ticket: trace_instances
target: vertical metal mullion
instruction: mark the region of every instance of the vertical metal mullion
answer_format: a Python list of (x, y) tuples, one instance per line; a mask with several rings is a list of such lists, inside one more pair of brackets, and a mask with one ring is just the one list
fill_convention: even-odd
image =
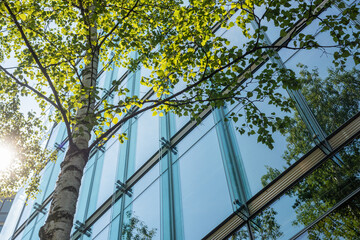
[[(59, 141), (61, 144), (61, 141), (64, 137), (65, 131), (60, 132), (62, 131), (60, 130), (65, 130), (63, 126), (59, 126), (60, 129), (58, 130), (56, 138), (55, 143)], [(30, 238), (31, 236), (30, 240), (31, 238), (32, 240), (35, 228), (35, 227), (39, 218), (39, 215), (43, 213), (38, 212), (36, 216), (33, 220), (34, 221), (34, 225), (31, 231)], [(50, 182), (48, 180), (45, 186), (44, 193), (44, 194), (43, 198), (40, 203), (42, 206), (42, 202), (44, 201), (46, 191), (48, 187)], [(51, 174), (48, 176), (52, 177), (51, 176), (55, 167), (55, 165), (54, 163), (51, 170)], [(22, 216), (20, 216), (19, 221), (21, 217)], [(53, 131), (53, 130), (54, 129), (50, 130)], [(50, 163), (51, 162), (47, 163), (50, 164)]]
[[(173, 152), (169, 151), (167, 156), (168, 166), (168, 175), (169, 195), (170, 217), (170, 225), (171, 237), (172, 239), (176, 239), (176, 230), (175, 221), (176, 223), (175, 214), (174, 194), (173, 168), (172, 165), (172, 158)], [(168, 141), (171, 137), (170, 130), (171, 127), (170, 122), (170, 114), (166, 114), (165, 116), (166, 126), (166, 138)]]
[(41, 213), (38, 213), (36, 217), (33, 219), (34, 223), (34, 225), (31, 230), (30, 238), (28, 239), (33, 239), (32, 236), (33, 238), (34, 231), (38, 220), (39, 216)]
[(251, 193), (245, 169), (242, 162), (241, 153), (239, 148), (230, 122), (225, 122), (224, 120), (226, 116), (225, 112), (226, 106), (221, 108), (217, 108), (213, 110), (213, 116), (216, 123), (216, 131), (218, 136), (219, 146), (221, 151), (223, 164), (231, 198), (232, 202), (234, 203), (233, 206), (235, 212), (240, 206), (245, 204), (250, 197)]
[[(127, 141), (126, 148), (125, 160), (124, 171), (124, 181), (126, 181), (128, 174), (129, 159), (130, 153), (130, 143), (132, 136), (132, 131), (133, 123), (132, 125), (133, 120), (131, 118), (129, 121), (129, 126), (128, 130), (129, 138), (130, 141)], [(119, 220), (119, 238), (117, 239), (121, 239), (123, 230), (123, 226), (125, 211), (124, 213), (125, 207), (125, 202), (126, 196), (125, 193), (121, 199), (120, 213)]]
[(89, 191), (87, 195), (86, 207), (85, 208), (84, 215), (84, 219), (85, 221), (88, 213), (90, 202), (90, 201), (92, 194), (92, 189), (96, 172), (98, 161), (99, 149), (96, 153), (95, 159), (94, 160), (94, 164), (91, 176), (91, 179), (89, 187)]
[(174, 166), (173, 164), (176, 159), (176, 149), (170, 145), (170, 140), (175, 126), (172, 121), (173, 113), (166, 113), (165, 116), (160, 118), (160, 136), (162, 137), (163, 143), (167, 148), (167, 154), (161, 158), (160, 167), (162, 175), (161, 178), (161, 218), (161, 227), (162, 231), (161, 236), (162, 239), (170, 239), (175, 240), (184, 238), (183, 229), (183, 223), (181, 197), (181, 192), (179, 178), (179, 172), (178, 165)]
[[(131, 152), (130, 152), (133, 148), (132, 144), (136, 145), (137, 131), (132, 128), (137, 128), (137, 120), (131, 119), (129, 119), (128, 124), (129, 124), (128, 131), (129, 140), (127, 140), (125, 159), (124, 172), (124, 177), (123, 182), (126, 182), (128, 178), (129, 172), (130, 161), (135, 161), (135, 158), (130, 159), (131, 155), (132, 156)], [(119, 220), (119, 234), (118, 239), (122, 239), (124, 221), (125, 213), (126, 194), (125, 193), (121, 199), (120, 213)], [(132, 80), (128, 85), (130, 88), (130, 95), (132, 96), (136, 94), (137, 94), (139, 87), (140, 81), (137, 81), (137, 74), (140, 74), (139, 73), (138, 69), (137, 71), (133, 72)], [(137, 57), (137, 53), (135, 53), (135, 57)], [(135, 164), (134, 162), (133, 165)]]

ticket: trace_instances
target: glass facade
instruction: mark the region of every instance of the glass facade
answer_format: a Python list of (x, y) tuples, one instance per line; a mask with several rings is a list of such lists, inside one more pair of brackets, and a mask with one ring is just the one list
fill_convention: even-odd
[[(333, 139), (341, 134), (342, 129), (358, 120), (359, 111), (360, 73), (357, 66), (349, 62), (346, 71), (340, 72), (330, 68), (334, 52), (322, 53), (318, 50), (297, 50), (283, 49), (267, 60), (252, 73), (254, 79), (262, 73), (266, 63), (277, 63), (284, 69), (292, 69), (302, 85), (297, 91), (279, 87), (274, 94), (279, 93), (295, 102), (295, 106), (291, 112), (285, 112), (267, 99), (258, 104), (262, 112), (292, 119), (290, 126), (284, 133), (273, 133), (274, 144), (272, 149), (258, 142), (257, 135), (239, 134), (238, 129), (244, 126), (245, 118), (239, 118), (237, 122), (226, 121), (227, 116), (244, 112), (243, 106), (235, 104), (204, 111), (202, 122), (197, 124), (187, 116), (179, 117), (169, 113), (161, 117), (153, 117), (148, 111), (126, 122), (119, 131), (127, 133), (128, 139), (123, 144), (112, 138), (102, 147), (93, 151), (84, 172), (71, 239), (195, 239), (210, 238), (222, 230), (221, 239), (340, 239), (358, 239), (359, 233), (360, 140), (355, 138), (357, 133), (352, 130), (353, 136), (335, 148)], [(34, 199), (27, 199), (21, 189), (14, 200), (11, 217), (7, 221), (1, 234), (0, 239), (38, 239), (37, 233), (46, 218), (54, 187), (67, 146), (65, 128), (61, 123), (52, 128), (47, 145), (49, 149), (61, 148), (56, 163), (51, 162), (43, 169), (39, 195)], [(131, 94), (143, 97), (151, 90), (140, 84), (141, 76), (148, 76), (149, 72), (144, 66), (131, 73), (125, 69), (113, 66), (113, 71), (102, 73), (97, 84), (108, 90), (113, 80), (123, 79), (121, 84), (129, 89)], [(241, 47), (245, 40), (240, 29), (235, 27), (230, 30), (219, 29), (216, 34), (228, 39), (232, 45)], [(306, 169), (304, 161), (317, 152), (324, 155), (313, 167), (297, 177), (287, 181), (283, 180), (292, 171)], [(277, 183), (285, 189), (272, 199), (261, 199), (262, 205), (253, 211), (253, 203)], [(264, 21), (269, 30), (264, 41), (277, 42), (281, 29), (272, 22)], [(303, 33), (311, 33), (325, 45), (331, 44), (332, 38), (323, 33), (318, 34), (313, 23), (303, 29)], [(335, 6), (321, 13), (325, 16), (342, 14)], [(256, 88), (256, 81), (248, 83)], [(339, 139), (345, 139), (345, 134)]]
[(0, 232), (1, 232), (4, 225), (4, 223), (10, 210), (12, 202), (13, 199), (0, 199)]

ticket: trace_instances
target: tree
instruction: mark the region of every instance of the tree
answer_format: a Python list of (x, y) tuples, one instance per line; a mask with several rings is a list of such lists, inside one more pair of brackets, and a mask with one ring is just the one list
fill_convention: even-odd
[[(314, 173), (308, 176), (286, 194), (297, 197), (293, 207), (297, 214), (293, 224), (307, 226), (317, 219), (320, 215), (326, 211), (352, 191), (359, 186), (360, 160), (360, 143), (357, 138), (354, 142), (344, 148), (337, 156), (342, 159), (343, 164), (339, 166), (334, 162), (329, 160), (320, 168)], [(320, 79), (317, 69), (310, 70), (304, 65), (300, 65), (301, 68), (299, 81), (302, 86), (302, 91), (311, 108), (316, 116), (320, 124), (328, 134), (333, 132), (360, 110), (360, 97), (358, 93), (360, 89), (359, 79), (360, 75), (360, 71), (355, 69), (348, 71), (340, 71), (340, 69), (329, 69), (328, 76), (324, 79)], [(360, 233), (358, 229), (360, 212), (358, 207), (359, 203), (358, 198), (351, 203), (346, 203), (344, 207), (334, 213), (317, 224), (308, 231), (308, 239), (315, 239), (328, 238), (335, 239), (355, 239)], [(312, 137), (308, 132), (305, 125), (301, 120), (299, 115), (295, 114), (290, 126), (288, 133), (288, 148), (284, 155), (284, 158), (289, 166), (300, 156), (306, 153), (311, 146)], [(262, 180), (266, 182), (275, 178), (281, 172), (277, 169), (269, 168), (267, 173)]]
[[(265, 209), (249, 222), (253, 234), (256, 239), (267, 240), (274, 240), (280, 238), (283, 234), (278, 223), (277, 224), (276, 215), (278, 214), (273, 207), (270, 206)], [(271, 179), (275, 179), (281, 172), (275, 169), (268, 167), (268, 173), (261, 178), (263, 187), (264, 187), (268, 184), (267, 180)], [(232, 240), (236, 240), (249, 239), (249, 230), (241, 228), (240, 230), (234, 233), (231, 237)]]
[[(332, 161), (328, 161), (325, 166), (319, 169), (295, 187), (291, 194), (297, 196), (297, 200), (293, 207), (297, 213), (297, 218), (292, 224), (297, 224), (308, 225), (318, 217), (318, 212), (325, 211), (342, 199), (360, 184), (358, 176), (360, 169), (359, 157), (360, 149), (360, 141), (356, 139), (353, 143), (345, 147), (338, 155), (344, 163), (340, 167)], [(340, 126), (360, 110), (360, 98), (357, 93), (360, 89), (359, 80), (360, 72), (354, 69), (345, 73), (338, 70), (329, 70), (329, 76), (324, 79), (320, 79), (316, 70), (309, 71), (305, 66), (301, 72), (303, 77), (299, 80), (304, 84), (304, 95), (317, 117), (321, 125), (327, 133), (333, 132)], [(359, 224), (360, 210), (349, 205), (336, 214), (335, 218), (322, 221), (322, 224), (318, 224), (308, 232), (310, 239), (317, 239), (322, 236), (326, 238), (340, 239), (344, 238), (348, 239), (352, 239), (360, 233), (358, 229), (353, 227)], [(299, 153), (302, 149), (291, 148), (285, 157), (293, 155), (295, 151)], [(294, 131), (304, 131), (303, 126), (294, 122)], [(343, 223), (341, 227), (328, 223), (335, 221), (339, 223)], [(300, 141), (300, 147), (303, 141), (310, 141), (309, 137)], [(324, 97), (318, 99), (319, 94)], [(289, 143), (294, 147), (294, 142)], [(351, 222), (356, 225), (347, 224)], [(301, 139), (293, 139), (297, 141)]]
[[(268, 240), (275, 240), (280, 238), (284, 233), (280, 230), (280, 226), (277, 222), (275, 217), (277, 213), (271, 206), (263, 211), (257, 216), (249, 222), (250, 224), (252, 233), (255, 239)], [(245, 229), (241, 228), (240, 230), (235, 233), (231, 236), (231, 240), (241, 240), (250, 239), (248, 230), (246, 227)]]
[(0, 106), (0, 146), (4, 148), (9, 148), (13, 155), (14, 161), (7, 169), (3, 169), (0, 175), (1, 189), (1, 193), (0, 198), (12, 195), (14, 186), (18, 188), (26, 184), (26, 179), (21, 176), (32, 176), (32, 183), (27, 190), (28, 194), (33, 194), (37, 192), (37, 188), (40, 176), (39, 173), (46, 164), (48, 160), (55, 160), (56, 155), (52, 154), (47, 150), (41, 147), (42, 136), (42, 121), (34, 116), (34, 114), (30, 113), (26, 116), (19, 111), (20, 102), (18, 97), (14, 96), (13, 98), (7, 99), (1, 99)]
[[(248, 134), (258, 134), (258, 141), (272, 146), (272, 132), (285, 126), (283, 119), (262, 113), (257, 107), (257, 103), (267, 97), (272, 104), (288, 112), (292, 103), (274, 92), (278, 87), (295, 88), (294, 73), (274, 64), (267, 64), (256, 88), (250, 90), (240, 83), (239, 74), (249, 79), (251, 72), (247, 70), (248, 63), (258, 65), (266, 57), (275, 56), (275, 52), (281, 48), (298, 49), (337, 47), (336, 56), (337, 63), (344, 65), (347, 58), (351, 57), (355, 62), (359, 62), (358, 26), (348, 22), (357, 18), (359, 7), (355, 4), (349, 7), (337, 1), (313, 1), (309, 3), (289, 4), (287, 0), (275, 1), (202, 1), (194, 0), (186, 4), (179, 0), (147, 1), (140, 0), (128, 1), (109, 0), (105, 1), (89, 0), (56, 0), (20, 1), (2, 0), (0, 4), (0, 24), (1, 62), (13, 56), (19, 63), (14, 69), (0, 65), (2, 82), (0, 94), (5, 94), (16, 87), (18, 95), (34, 97), (43, 110), (49, 105), (56, 109), (49, 119), (58, 122), (63, 121), (66, 127), (69, 145), (54, 192), (49, 215), (39, 234), (41, 239), (69, 239), (83, 171), (91, 149), (104, 143), (123, 123), (145, 111), (152, 111), (154, 115), (172, 112), (178, 115), (190, 115), (196, 120), (201, 111), (209, 107), (220, 107), (227, 103), (243, 103), (249, 128)], [(152, 98), (142, 99), (133, 94), (117, 80), (112, 81), (112, 92), (122, 97), (115, 104), (100, 95), (102, 88), (97, 85), (98, 73), (121, 66), (135, 72), (140, 65), (152, 70), (152, 75), (143, 78), (140, 83), (152, 89)], [(297, 34), (301, 26), (294, 25), (302, 18), (304, 26), (319, 18), (319, 31), (329, 31), (335, 42), (334, 46), (321, 46), (312, 35)], [(228, 39), (215, 35), (212, 31), (219, 27), (240, 29), (245, 41), (239, 46), (231, 46)], [(263, 25), (263, 21), (271, 21), (282, 29), (279, 37), (288, 38), (282, 45), (271, 45), (264, 40), (267, 27)], [(341, 16), (319, 17), (321, 6), (326, 7), (335, 2), (345, 13)], [(120, 132), (117, 137), (122, 141), (127, 137)], [(257, 8), (262, 8), (266, 11), (257, 15)], [(240, 117), (234, 114), (229, 117), (235, 121)], [(90, 140), (93, 132), (96, 140)], [(229, 18), (237, 13), (235, 19)]]
[(151, 240), (156, 234), (157, 230), (156, 228), (150, 229), (149, 230), (148, 226), (135, 215), (130, 211), (126, 212), (127, 218), (127, 223), (125, 223), (122, 229), (122, 239), (127, 240), (134, 240), (132, 239), (141, 240)]

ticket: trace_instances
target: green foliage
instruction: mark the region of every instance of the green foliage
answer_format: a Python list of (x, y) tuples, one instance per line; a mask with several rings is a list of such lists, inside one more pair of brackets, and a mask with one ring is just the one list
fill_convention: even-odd
[(27, 185), (26, 189), (27, 195), (34, 196), (38, 190), (38, 188), (40, 177), (40, 172), (46, 164), (49, 159), (55, 159), (48, 151), (44, 150), (41, 146), (42, 139), (44, 139), (42, 121), (40, 120), (30, 113), (25, 117), (23, 113), (19, 112), (19, 98), (15, 97), (12, 99), (1, 99), (0, 106), (0, 145), (5, 145), (13, 150), (14, 154), (11, 164), (8, 168), (0, 171), (0, 198), (13, 196), (21, 186)]
[(129, 210), (126, 214), (127, 218), (127, 222), (123, 225), (122, 231), (122, 235), (121, 239), (128, 240), (151, 240), (155, 236), (157, 232), (157, 228), (149, 229), (148, 226), (130, 211)]
[[(274, 131), (284, 131), (290, 119), (262, 113), (257, 104), (266, 100), (284, 112), (290, 111), (293, 103), (276, 92), (280, 88), (295, 89), (299, 87), (294, 80), (294, 73), (276, 64), (268, 64), (259, 76), (253, 77), (254, 70), (260, 67), (260, 63), (270, 57), (276, 57), (276, 51), (282, 48), (301, 49), (335, 49), (334, 64), (343, 69), (349, 59), (359, 64), (359, 25), (356, 19), (359, 12), (359, 2), (349, 7), (338, 4), (344, 14), (337, 16), (318, 16), (321, 9), (316, 7), (323, 1), (318, 0), (310, 2), (299, 0), (289, 5), (288, 0), (270, 1), (259, 0), (231, 1), (192, 0), (185, 4), (182, 0), (108, 0), (104, 1), (92, 0), (2, 0), (0, 6), (0, 63), (12, 57), (17, 60), (18, 66), (10, 68), (0, 65), (0, 94), (11, 97), (18, 95), (34, 97), (43, 111), (50, 105), (55, 109), (48, 118), (55, 122), (64, 122), (69, 140), (69, 148), (89, 150), (107, 140), (121, 125), (145, 111), (152, 111), (154, 115), (172, 112), (179, 116), (185, 115), (199, 120), (199, 113), (210, 106), (214, 108), (236, 103), (242, 104), (247, 121), (238, 129), (240, 133), (258, 134), (258, 141), (272, 147)], [(133, 73), (142, 66), (151, 70), (150, 76), (142, 78), (141, 84), (152, 90), (150, 99), (141, 99), (118, 79), (110, 79), (113, 94), (118, 96), (116, 102), (110, 99), (109, 95), (103, 94), (104, 86), (99, 86), (100, 73), (105, 73), (116, 67), (125, 67)], [(301, 18), (305, 26), (316, 21), (317, 32), (328, 32), (335, 42), (333, 46), (322, 46), (312, 34), (299, 34), (295, 25)], [(281, 28), (280, 37), (288, 37), (282, 46), (269, 45), (266, 40), (266, 20)], [(213, 33), (218, 28), (238, 30), (241, 41), (234, 47), (228, 38)], [(255, 79), (257, 87), (251, 89), (247, 83), (251, 79)], [(234, 114), (228, 117), (236, 122), (242, 116)], [(119, 133), (118, 138), (121, 142), (127, 139), (124, 133)], [(95, 142), (89, 143), (90, 133), (96, 134)], [(26, 173), (21, 178), (27, 178)]]
[[(277, 213), (274, 209), (270, 207), (261, 212), (257, 217), (253, 219), (250, 223), (255, 239), (268, 240), (275, 240), (280, 238), (283, 234), (280, 229), (280, 225), (277, 222), (275, 216), (276, 218)], [(249, 239), (249, 234), (247, 230), (241, 229), (235, 233), (231, 236), (231, 240), (242, 240)]]
[(276, 222), (276, 218), (277, 213), (274, 209), (270, 207), (259, 214), (255, 220), (256, 221), (258, 221), (259, 225), (259, 227), (255, 228), (255, 231), (254, 231), (256, 238), (264, 240), (275, 240), (280, 238), (283, 234), (280, 229), (280, 225)]
[[(359, 178), (360, 168), (360, 143), (358, 139), (344, 148), (338, 155), (345, 164), (339, 166), (329, 159), (323, 166), (307, 177), (293, 188), (288, 194), (296, 198), (293, 208), (296, 213), (296, 219), (292, 224), (305, 226), (310, 224), (322, 214), (352, 191), (359, 186), (360, 182)], [(327, 133), (331, 133), (359, 111), (360, 107), (360, 85), (359, 83), (360, 71), (355, 69), (345, 72), (339, 70), (341, 69), (331, 69), (328, 71), (329, 75), (325, 79), (320, 78), (316, 69), (309, 71), (307, 67), (302, 65), (301, 76), (298, 80), (302, 86), (302, 92), (320, 124)], [(309, 239), (318, 239), (322, 238), (329, 239), (354, 239), (354, 236), (358, 236), (359, 232), (355, 226), (359, 225), (359, 209), (349, 205), (338, 212), (334, 213), (332, 218), (325, 219), (308, 231), (308, 235)], [(307, 130), (305, 125), (296, 112), (291, 122), (291, 126), (288, 132), (288, 148), (284, 155), (284, 159), (289, 166), (311, 148), (313, 140)], [(268, 167), (268, 173), (261, 178), (265, 185), (280, 174), (279, 170)]]
[[(179, 115), (190, 115), (196, 119), (199, 113), (209, 105), (216, 107), (222, 106), (227, 102), (237, 101), (244, 105), (247, 113), (248, 126), (256, 126), (260, 131), (248, 130), (249, 134), (258, 134), (258, 141), (272, 147), (272, 131), (283, 129), (288, 119), (277, 119), (259, 113), (253, 98), (261, 99), (265, 96), (270, 97), (271, 103), (287, 112), (291, 104), (279, 95), (273, 94), (275, 89), (281, 86), (295, 89), (292, 70), (285, 70), (275, 64), (267, 67), (259, 79), (259, 86), (252, 91), (239, 87), (238, 76), (245, 73), (245, 78), (251, 77), (251, 73), (246, 71), (249, 63), (256, 64), (266, 54), (274, 56), (273, 47), (268, 45), (263, 41), (266, 28), (263, 23), (267, 20), (282, 28), (281, 35), (285, 36), (299, 19), (304, 17), (309, 24), (317, 17), (313, 5), (301, 1), (297, 4), (290, 4), (286, 1), (190, 1), (188, 6), (177, 0), (151, 1), (66, 1), (50, 0), (32, 1), (3, 1), (0, 11), (4, 17), (0, 22), (1, 33), (0, 38), (1, 47), (0, 60), (4, 60), (12, 54), (18, 61), (18, 66), (12, 73), (18, 82), (6, 75), (7, 89), (14, 89), (20, 82), (21, 94), (35, 96), (43, 110), (49, 103), (58, 108), (50, 118), (56, 122), (63, 121), (68, 122), (68, 134), (81, 122), (86, 124), (95, 131), (97, 136), (109, 138), (103, 135), (109, 127), (122, 124), (124, 115), (135, 115), (130, 109), (142, 109), (158, 112), (173, 112)], [(103, 64), (102, 67), (105, 72), (117, 66), (135, 70), (141, 65), (152, 70), (149, 77), (144, 77), (140, 83), (153, 89), (156, 96), (155, 100), (142, 100), (132, 94), (118, 81), (112, 82), (113, 91), (122, 98), (116, 102), (108, 101), (99, 94), (103, 87), (93, 84), (86, 87), (82, 84), (85, 66), (98, 57)], [(319, 31), (328, 31), (333, 36), (339, 50), (335, 55), (336, 63), (342, 63), (348, 58), (357, 59), (358, 41), (358, 25), (348, 24), (350, 19), (355, 19), (358, 9), (356, 4), (349, 8), (344, 8), (345, 16), (324, 16), (319, 23)], [(229, 29), (236, 28), (243, 34), (245, 40), (239, 45), (231, 46), (228, 39), (214, 34), (213, 30), (218, 27)], [(310, 34), (290, 35), (297, 49), (322, 47)], [(103, 110), (91, 112), (83, 119), (76, 118), (77, 110), (93, 101), (99, 101)], [(266, 8), (263, 15), (255, 13), (255, 9)], [(238, 14), (234, 22), (229, 20), (232, 14)], [(256, 24), (257, 30), (251, 30), (251, 24)], [(238, 132), (243, 133), (246, 128), (240, 128)], [(176, 85), (181, 85), (181, 92)], [(240, 116), (233, 116), (235, 121)], [(91, 33), (91, 28), (97, 29)]]
[[(343, 72), (338, 69), (328, 69), (328, 78), (322, 79), (320, 78), (316, 69), (309, 71), (307, 67), (301, 65), (302, 69), (300, 72), (301, 76), (298, 80), (302, 86), (302, 92), (310, 107), (317, 119), (319, 123), (328, 135), (339, 127), (358, 112), (360, 108), (360, 98), (359, 94), (360, 88), (360, 71), (354, 69), (350, 71)], [(311, 147), (313, 140), (307, 130), (305, 125), (298, 114), (296, 113), (292, 121), (287, 140), (288, 144), (288, 149), (285, 153), (284, 159), (290, 164), (299, 157), (307, 152)]]

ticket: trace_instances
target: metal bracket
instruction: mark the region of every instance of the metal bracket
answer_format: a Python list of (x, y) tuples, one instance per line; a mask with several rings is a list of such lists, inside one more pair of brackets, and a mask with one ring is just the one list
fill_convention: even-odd
[(43, 206), (38, 203), (34, 203), (34, 204), (33, 208), (38, 212), (44, 214), (46, 214), (47, 208), (46, 210), (45, 206)]
[(126, 186), (126, 185), (119, 180), (117, 180), (115, 184), (117, 189), (118, 190), (124, 193), (130, 197), (132, 197), (133, 191), (132, 193), (132, 189), (128, 189), (127, 191)]
[[(249, 219), (249, 217), (247, 213), (245, 204), (243, 204), (237, 199), (236, 198), (233, 202), (234, 205), (238, 206), (237, 210), (235, 211), (237, 215), (245, 221), (248, 221)], [(245, 212), (245, 213), (243, 212), (244, 210)]]
[(81, 233), (87, 236), (88, 237), (90, 237), (92, 232), (91, 229), (91, 228), (86, 229), (85, 224), (77, 220), (75, 223), (75, 229)]
[(101, 146), (95, 146), (94, 148), (97, 150), (101, 151), (103, 154), (105, 152), (105, 148), (102, 144)]
[(171, 145), (170, 142), (171, 141), (166, 140), (163, 136), (160, 140), (160, 142), (162, 145), (164, 147), (170, 150), (173, 154), (177, 155), (178, 151), (176, 147)]
[[(328, 155), (333, 151), (330, 145), (327, 141), (326, 139), (322, 141), (321, 141), (319, 136), (318, 135), (314, 135), (313, 138), (315, 140), (316, 146), (318, 146), (321, 151), (326, 155)], [(334, 154), (332, 158), (331, 156), (332, 161), (340, 167), (343, 165), (344, 165), (344, 163), (340, 156), (337, 155), (339, 154)]]
[(108, 95), (108, 98), (109, 96), (112, 100), (114, 98), (114, 94), (113, 91), (106, 89), (104, 89), (105, 96), (106, 95)]
[(65, 151), (64, 144), (65, 146), (65, 142), (63, 142), (59, 144), (57, 143), (54, 144), (55, 148), (60, 151), (63, 152)]
[(260, 224), (259, 222), (256, 223), (255, 221), (250, 219), (249, 216), (249, 211), (246, 205), (247, 204), (243, 204), (237, 199), (233, 201), (233, 204), (239, 206), (235, 212), (237, 215), (239, 217), (245, 221), (246, 222), (250, 222), (259, 229), (261, 229)]

